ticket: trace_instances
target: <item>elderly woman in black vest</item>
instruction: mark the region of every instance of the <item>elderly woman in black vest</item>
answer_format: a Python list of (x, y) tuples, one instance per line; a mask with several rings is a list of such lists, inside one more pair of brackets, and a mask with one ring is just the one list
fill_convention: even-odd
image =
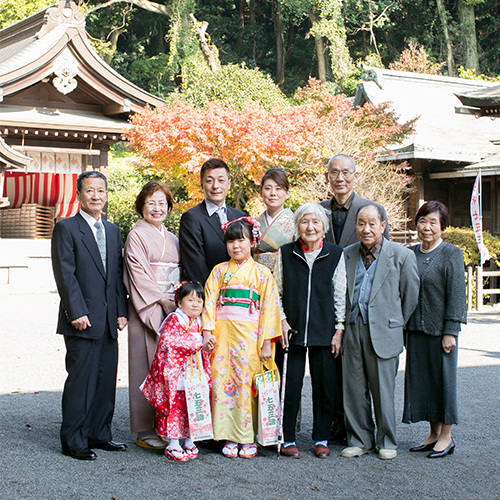
[(324, 235), (329, 229), (329, 217), (323, 206), (307, 202), (296, 211), (294, 219), (295, 230), (299, 237), (297, 241), (281, 246), (274, 270), (274, 276), (278, 285), (282, 309), (283, 346), (289, 345), (289, 351), (283, 423), (284, 444), (280, 451), (284, 455), (298, 458), (300, 454), (295, 442), (295, 425), (300, 403), (307, 352), (309, 357), (313, 402), (313, 428), (312, 437), (315, 442), (315, 455), (319, 458), (326, 458), (330, 453), (327, 444), (334, 412), (336, 364), (340, 350), (345, 317), (346, 278), (344, 256), (341, 248), (324, 240)]
[(420, 445), (411, 447), (409, 452), (429, 452), (427, 458), (439, 458), (453, 454), (455, 447), (451, 434), (452, 425), (458, 423), (457, 391), (457, 360), (458, 352), (457, 341), (461, 325), (466, 323), (466, 295), (463, 254), (459, 248), (443, 241), (442, 236), (448, 220), (448, 210), (440, 201), (429, 201), (420, 208), (415, 219), (418, 237), (422, 243), (411, 248), (416, 255), (420, 280), (419, 301), (417, 308), (406, 325), (407, 334), (406, 345), (405, 397), (403, 423), (426, 421), (430, 422), (430, 431), (428, 436)]

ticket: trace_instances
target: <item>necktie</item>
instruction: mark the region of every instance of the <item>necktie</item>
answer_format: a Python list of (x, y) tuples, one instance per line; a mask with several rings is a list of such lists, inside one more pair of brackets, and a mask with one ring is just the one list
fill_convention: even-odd
[(224, 207), (219, 207), (216, 211), (217, 214), (220, 220), (221, 225), (222, 224), (226, 222), (227, 222), (227, 218), (226, 213)]
[(96, 229), (97, 239), (97, 243), (101, 257), (105, 272), (106, 270), (106, 245), (104, 233), (102, 225), (98, 222), (97, 222), (93, 225)]

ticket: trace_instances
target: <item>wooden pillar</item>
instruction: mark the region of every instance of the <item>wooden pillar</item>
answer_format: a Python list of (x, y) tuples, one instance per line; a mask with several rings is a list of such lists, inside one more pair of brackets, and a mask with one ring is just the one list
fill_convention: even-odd
[(473, 268), (470, 264), (467, 267), (467, 310), (468, 312), (472, 311), (473, 295)]
[(476, 266), (476, 310), (477, 312), (481, 312), (483, 307), (483, 279), (482, 266)]
[(497, 232), (498, 211), (497, 188), (497, 176), (492, 174), (491, 179), (491, 227), (490, 231), (492, 235), (496, 236)]

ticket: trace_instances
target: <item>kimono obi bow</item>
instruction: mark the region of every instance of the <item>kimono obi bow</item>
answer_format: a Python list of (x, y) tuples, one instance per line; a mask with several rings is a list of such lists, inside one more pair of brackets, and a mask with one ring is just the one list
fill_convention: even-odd
[(221, 288), (217, 303), (217, 307), (220, 308), (226, 306), (232, 306), (248, 308), (250, 313), (253, 313), (259, 309), (260, 296), (254, 288), (253, 289), (253, 283), (250, 287), (239, 285), (226, 286)]

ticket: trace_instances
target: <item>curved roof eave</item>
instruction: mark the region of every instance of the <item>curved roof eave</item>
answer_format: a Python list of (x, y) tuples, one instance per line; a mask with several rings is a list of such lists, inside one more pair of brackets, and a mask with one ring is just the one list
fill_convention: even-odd
[(54, 61), (67, 46), (79, 62), (79, 76), (111, 100), (120, 106), (124, 106), (124, 99), (130, 100), (128, 111), (139, 112), (147, 105), (154, 107), (166, 104), (164, 100), (147, 92), (130, 82), (105, 63), (94, 51), (79, 29), (75, 27), (60, 25), (39, 39), (35, 39), (30, 45), (20, 52), (0, 65), (0, 86), (4, 96), (8, 95), (34, 84), (53, 73), (54, 69)]

